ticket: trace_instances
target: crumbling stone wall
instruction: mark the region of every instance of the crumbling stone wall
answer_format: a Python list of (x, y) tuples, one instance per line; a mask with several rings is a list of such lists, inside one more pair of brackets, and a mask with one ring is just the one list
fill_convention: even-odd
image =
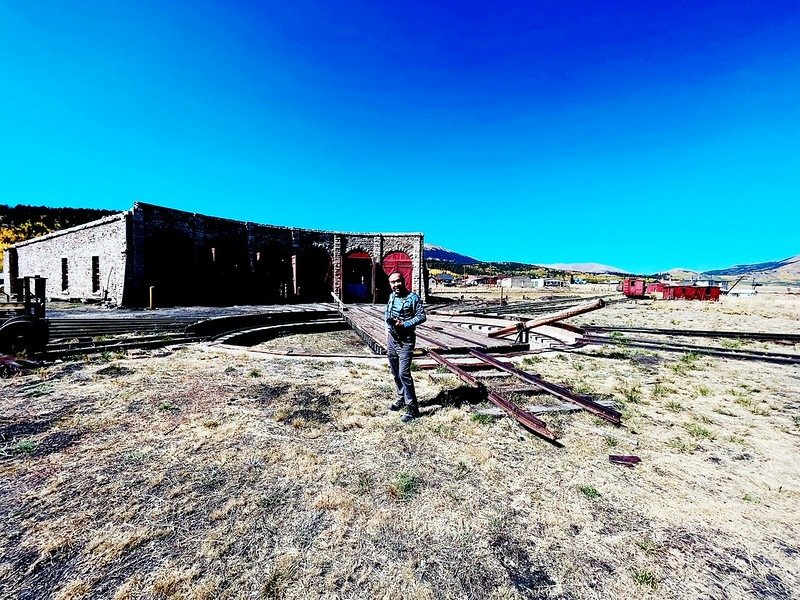
[(119, 213), (93, 222), (49, 234), (16, 244), (12, 250), (15, 256), (11, 261), (16, 270), (15, 277), (37, 275), (47, 278), (47, 297), (57, 299), (78, 299), (107, 300), (119, 304), (122, 299), (126, 263), (127, 221), (128, 213)]

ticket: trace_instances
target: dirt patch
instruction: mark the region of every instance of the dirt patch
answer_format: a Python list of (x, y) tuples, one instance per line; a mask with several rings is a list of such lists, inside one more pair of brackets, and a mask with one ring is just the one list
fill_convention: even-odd
[(326, 392), (312, 386), (302, 385), (288, 388), (279, 396), (273, 399), (274, 416), (277, 421), (289, 424), (293, 427), (297, 428), (309, 425), (324, 425), (333, 422), (332, 409), (333, 405), (339, 401), (340, 396), (339, 392), (334, 390)]
[(278, 337), (252, 347), (255, 351), (262, 350), (292, 354), (339, 355), (358, 355), (369, 356), (373, 353), (356, 334), (350, 330), (308, 334), (295, 334)]
[(55, 416), (50, 418), (31, 421), (16, 422), (12, 420), (5, 420), (0, 421), (0, 440), (5, 441), (10, 441), (18, 437), (36, 435), (48, 430), (57, 419)]
[(118, 377), (130, 374), (134, 372), (133, 370), (123, 366), (117, 365), (110, 365), (110, 366), (102, 368), (96, 371), (96, 374), (101, 376), (108, 377)]
[(82, 437), (83, 432), (71, 430), (72, 431), (58, 431), (46, 436), (36, 444), (35, 455), (44, 455), (62, 451), (76, 443)]

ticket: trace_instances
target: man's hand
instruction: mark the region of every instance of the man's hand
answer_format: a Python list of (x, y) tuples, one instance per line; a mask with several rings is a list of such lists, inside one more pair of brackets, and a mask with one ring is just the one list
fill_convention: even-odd
[(402, 319), (396, 318), (394, 320), (394, 326), (399, 329), (403, 328), (404, 327), (404, 323)]

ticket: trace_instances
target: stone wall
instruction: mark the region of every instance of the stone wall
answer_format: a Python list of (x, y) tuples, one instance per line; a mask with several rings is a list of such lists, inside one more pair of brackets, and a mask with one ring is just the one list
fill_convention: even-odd
[[(302, 301), (331, 301), (330, 290), (342, 297), (344, 256), (355, 250), (366, 252), (371, 260), (358, 263), (366, 266), (366, 281), (370, 286), (369, 300), (381, 302), (388, 296), (388, 281), (381, 262), (389, 252), (403, 251), (411, 258), (413, 266), (409, 287), (424, 296), (423, 259), (423, 239), (421, 234), (346, 233), (272, 226), (212, 217), (137, 202), (130, 211), (19, 244), (9, 250), (7, 271), (16, 266), (15, 276), (40, 275), (48, 278), (48, 295), (53, 298), (108, 300), (119, 305), (146, 306), (152, 292), (156, 306), (179, 305), (220, 305), (274, 303)], [(66, 261), (66, 289), (62, 290), (62, 260)]]
[[(424, 299), (426, 295), (426, 290), (424, 284), (424, 239), (422, 233), (393, 234), (375, 233), (338, 233), (339, 245), (337, 249), (340, 259), (352, 252), (362, 251), (368, 253), (373, 263), (373, 275), (372, 288), (382, 292), (382, 281), (389, 275), (383, 271), (382, 261), (390, 253), (399, 251), (403, 252), (409, 256), (413, 264), (411, 281), (406, 282), (409, 289), (415, 291)], [(380, 303), (384, 299), (378, 295), (374, 300)], [(341, 274), (336, 281), (342, 282)], [(388, 280), (383, 285), (388, 287)]]
[(114, 215), (89, 223), (49, 234), (16, 244), (10, 251), (17, 256), (11, 260), (16, 268), (16, 277), (39, 276), (47, 278), (47, 296), (52, 299), (78, 299), (105, 300), (121, 304), (125, 277), (127, 219), (129, 212)]

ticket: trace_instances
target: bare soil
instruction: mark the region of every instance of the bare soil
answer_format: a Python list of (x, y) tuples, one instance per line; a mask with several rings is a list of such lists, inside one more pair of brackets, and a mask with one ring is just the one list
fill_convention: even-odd
[[(454, 378), (435, 373), (414, 372), (424, 417), (405, 426), (386, 408), (394, 397), (388, 370), (381, 358), (302, 358), (195, 346), (62, 363), (0, 382), (0, 517), (0, 596), (4, 598), (186, 598), (796, 598), (800, 593), (800, 368), (604, 346), (514, 358), (521, 367), (582, 393), (619, 403), (625, 424), (618, 429), (582, 412), (543, 416), (561, 435), (564, 448), (556, 448), (523, 431), (509, 419), (475, 419), (475, 395), (452, 393), (460, 387)], [(800, 300), (767, 297), (715, 303), (668, 302), (613, 305), (572, 322), (800, 333)], [(334, 351), (350, 343), (342, 333), (317, 335), (317, 350)], [(314, 348), (308, 337), (270, 341), (268, 350)], [(611, 464), (609, 454), (637, 455), (642, 462), (634, 468)]]

